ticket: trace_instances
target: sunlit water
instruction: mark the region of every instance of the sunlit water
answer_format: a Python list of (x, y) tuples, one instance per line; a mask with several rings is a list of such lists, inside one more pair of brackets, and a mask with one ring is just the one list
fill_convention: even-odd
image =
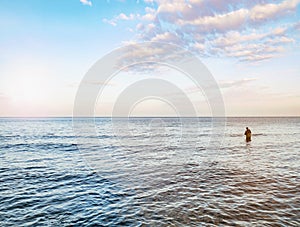
[[(72, 128), (72, 118), (50, 119), (4, 119), (0, 120), (0, 226), (117, 226), (300, 226), (300, 192), (299, 188), (300, 164), (299, 154), (300, 150), (300, 118), (228, 118), (225, 132), (220, 132), (220, 136), (223, 140), (222, 145), (216, 150), (209, 150), (211, 118), (189, 119), (185, 137), (181, 137), (182, 126), (178, 120), (173, 118), (151, 119), (136, 118), (130, 120), (130, 132), (121, 130), (114, 135), (110, 119), (100, 118), (96, 119), (98, 143), (79, 150)], [(252, 142), (245, 143), (243, 133), (247, 125), (253, 132)], [(121, 120), (115, 126), (120, 130), (126, 122)]]

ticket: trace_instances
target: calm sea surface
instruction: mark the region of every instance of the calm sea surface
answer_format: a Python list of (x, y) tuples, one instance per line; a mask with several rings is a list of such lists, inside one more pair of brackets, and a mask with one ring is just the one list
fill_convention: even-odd
[[(81, 134), (83, 138), (98, 142), (81, 146), (74, 134), (72, 118), (13, 119), (3, 117), (0, 121), (0, 226), (300, 226), (300, 118), (228, 118), (225, 129), (216, 134), (212, 134), (210, 118), (198, 118), (185, 119), (184, 125), (177, 118), (135, 118), (128, 121), (120, 119), (113, 126), (110, 118), (96, 118), (96, 136)], [(246, 126), (250, 127), (253, 134), (251, 143), (246, 143), (243, 134)], [(222, 144), (214, 150), (208, 143), (215, 138), (222, 140)]]

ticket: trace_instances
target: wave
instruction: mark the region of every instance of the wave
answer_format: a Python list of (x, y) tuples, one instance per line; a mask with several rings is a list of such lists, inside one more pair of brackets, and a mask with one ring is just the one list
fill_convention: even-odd
[[(242, 133), (240, 134), (228, 134), (229, 137), (244, 137), (244, 134)], [(261, 133), (252, 133), (252, 136), (267, 136), (267, 134)]]

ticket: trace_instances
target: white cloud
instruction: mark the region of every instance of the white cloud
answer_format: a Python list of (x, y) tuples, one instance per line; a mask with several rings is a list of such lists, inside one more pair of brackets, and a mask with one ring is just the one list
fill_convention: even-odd
[(258, 33), (254, 31), (243, 34), (237, 31), (230, 31), (226, 33), (221, 35), (215, 39), (210, 41), (210, 46), (216, 50), (223, 55), (231, 57), (235, 57), (241, 60), (245, 61), (259, 61), (268, 59), (282, 53), (285, 49), (284, 46), (291, 43), (295, 42), (295, 40), (286, 36), (287, 27), (279, 27), (274, 29), (269, 32), (262, 33)]
[(127, 16), (126, 14), (122, 13), (120, 14), (116, 17), (116, 19), (125, 20), (131, 20), (135, 19), (136, 16), (133, 14), (132, 13)]
[(200, 51), (204, 51), (205, 49), (205, 44), (203, 43), (196, 42), (194, 45), (195, 48)]
[(254, 6), (250, 12), (250, 16), (251, 20), (256, 21), (262, 21), (271, 19), (282, 16), (291, 12), (295, 10), (297, 6), (300, 2), (300, 0), (286, 0), (278, 4), (261, 4)]
[(146, 13), (149, 13), (153, 14), (157, 11), (155, 9), (150, 7), (146, 7), (145, 10)]
[(156, 27), (154, 23), (151, 23), (147, 25), (147, 28), (150, 30), (155, 28)]
[(268, 43), (271, 44), (281, 44), (290, 43), (294, 43), (295, 41), (295, 39), (286, 37), (284, 36), (280, 36), (282, 37), (277, 37), (273, 39), (270, 39)]
[(107, 23), (113, 26), (116, 26), (118, 24), (113, 20), (109, 20), (105, 18), (102, 20), (104, 23)]
[[(218, 81), (218, 85), (221, 89), (230, 88), (243, 88), (249, 84), (250, 83), (257, 80), (257, 78), (242, 78), (244, 79), (234, 80), (224, 80)], [(201, 88), (200, 88), (197, 86), (192, 86), (185, 88), (185, 92), (188, 94), (196, 93), (198, 92), (202, 92)]]
[(295, 24), (294, 27), (296, 29), (300, 31), (300, 22), (299, 22)]
[(88, 0), (80, 0), (80, 2), (84, 5), (92, 6), (92, 2)]
[(226, 88), (235, 87), (239, 87), (244, 86), (244, 85), (257, 80), (257, 78), (243, 78), (245, 79), (238, 80), (224, 81), (220, 81), (219, 84), (220, 88)]
[(125, 21), (129, 21), (134, 20), (140, 18), (140, 15), (139, 14), (135, 14), (131, 13), (132, 14), (127, 15), (123, 13), (120, 13), (120, 14), (111, 19), (104, 18), (102, 21), (109, 24), (113, 26), (116, 26), (118, 21), (122, 20)]
[(242, 34), (241, 32), (235, 31), (230, 31), (221, 36), (215, 40), (214, 39), (214, 44), (217, 46), (225, 46), (232, 45), (238, 43), (256, 41), (261, 41), (266, 38), (274, 37), (279, 36), (283, 36), (285, 33), (287, 29), (286, 28), (278, 27), (269, 32), (262, 33), (258, 33), (254, 31), (250, 32), (251, 33)]
[(243, 8), (235, 10), (225, 13), (220, 13), (209, 16), (203, 16), (198, 14), (198, 17), (192, 19), (188, 19), (188, 17), (182, 17), (178, 16), (182, 13), (185, 14), (186, 8), (191, 8), (182, 3), (173, 5), (168, 8), (166, 6), (160, 11), (171, 13), (174, 15), (174, 18), (170, 17), (174, 22), (176, 24), (180, 26), (190, 26), (190, 30), (195, 30), (198, 32), (225, 32), (231, 30), (238, 30), (254, 23), (262, 23), (267, 20), (272, 20), (275, 18), (285, 15), (294, 11), (300, 2), (300, 0), (287, 0), (279, 4), (258, 4), (253, 7), (249, 9)]
[(136, 29), (140, 31), (141, 31), (145, 28), (144, 24), (140, 23), (136, 25)]
[(292, 28), (299, 29), (299, 22), (296, 23), (292, 21), (282, 23), (284, 16), (290, 15), (295, 12), (300, 2), (300, 0), (281, 0), (271, 1), (254, 0), (250, 1), (244, 0), (230, 0), (226, 1), (220, 0), (145, 0), (144, 2), (149, 4), (144, 10), (144, 14), (139, 15), (135, 14), (131, 14), (127, 15), (122, 13), (109, 20), (104, 20), (114, 26), (121, 20), (132, 20), (137, 33), (135, 41), (159, 41), (177, 44), (193, 51), (200, 55), (217, 56), (227, 56), (236, 58), (245, 61), (259, 61), (271, 58), (276, 56), (284, 51), (286, 45), (291, 45), (296, 41), (290, 36)]
[(154, 37), (153, 37), (151, 41), (158, 42), (169, 42), (176, 43), (180, 40), (178, 38), (175, 34), (168, 32), (166, 32), (162, 34), (158, 34)]
[(144, 20), (153, 21), (155, 19), (155, 15), (150, 13), (146, 14), (141, 18)]
[(177, 23), (181, 26), (196, 26), (190, 28), (196, 30), (199, 32), (213, 32), (215, 31), (222, 32), (235, 29), (239, 29), (241, 27), (245, 24), (247, 18), (248, 10), (244, 9), (241, 9), (236, 11), (227, 13), (225, 14), (221, 14), (213, 16), (210, 16), (200, 17), (194, 20), (190, 21), (188, 21), (184, 19), (179, 19)]

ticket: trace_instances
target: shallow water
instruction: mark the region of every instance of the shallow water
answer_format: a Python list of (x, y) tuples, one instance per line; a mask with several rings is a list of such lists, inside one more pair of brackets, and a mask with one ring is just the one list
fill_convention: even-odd
[[(300, 226), (300, 192), (299, 188), (300, 164), (299, 154), (300, 148), (300, 118), (227, 118), (226, 130), (217, 135), (211, 135), (211, 118), (188, 119), (183, 126), (178, 119), (172, 118), (153, 119), (149, 118), (130, 119), (129, 125), (130, 131), (126, 130), (125, 123), (122, 119), (114, 123), (119, 132), (114, 132), (110, 119), (102, 118), (96, 119), (97, 143), (81, 147), (73, 134), (71, 118), (37, 119), (21, 119), (1, 118), (0, 126), (0, 226), (68, 226), (72, 225), (85, 226), (97, 225), (102, 226), (140, 226), (144, 225), (159, 226)], [(245, 143), (243, 135), (245, 126), (249, 126), (253, 134), (252, 143)], [(210, 149), (209, 142), (214, 136), (219, 136), (222, 143), (218, 149)]]

